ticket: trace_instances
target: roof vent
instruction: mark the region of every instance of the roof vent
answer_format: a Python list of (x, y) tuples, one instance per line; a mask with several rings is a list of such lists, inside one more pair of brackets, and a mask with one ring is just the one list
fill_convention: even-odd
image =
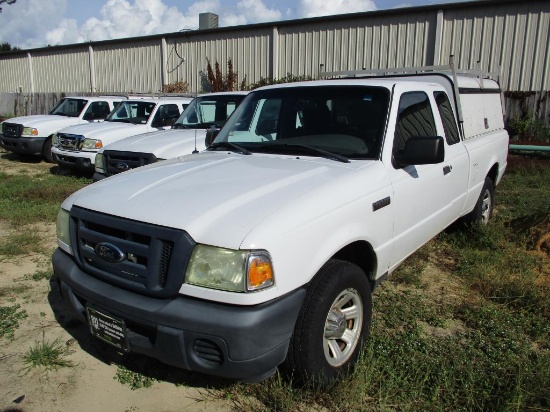
[(200, 13), (199, 16), (199, 30), (210, 29), (218, 28), (218, 16), (217, 14), (206, 12), (208, 13)]

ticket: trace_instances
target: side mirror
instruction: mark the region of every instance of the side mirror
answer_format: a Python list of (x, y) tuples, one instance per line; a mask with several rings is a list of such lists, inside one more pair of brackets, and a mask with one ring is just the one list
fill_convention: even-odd
[(83, 120), (90, 121), (90, 120), (94, 120), (94, 116), (93, 112), (88, 112), (83, 115)]
[(217, 128), (214, 126), (213, 126), (207, 130), (205, 140), (205, 146), (208, 148), (213, 142), (219, 133), (221, 129)]
[(442, 136), (417, 136), (409, 138), (406, 142), (404, 149), (395, 153), (393, 158), (395, 167), (402, 168), (409, 165), (438, 164), (443, 162), (445, 157), (444, 150), (444, 141)]

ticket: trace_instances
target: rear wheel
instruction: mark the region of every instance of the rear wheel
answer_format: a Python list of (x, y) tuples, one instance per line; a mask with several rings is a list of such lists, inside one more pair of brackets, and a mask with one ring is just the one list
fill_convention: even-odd
[(474, 208), (471, 212), (463, 217), (463, 223), (469, 225), (478, 223), (481, 224), (486, 225), (492, 216), (493, 212), (494, 196), (494, 186), (492, 180), (488, 177), (486, 177), (482, 190)]
[(362, 344), (368, 336), (372, 314), (371, 293), (366, 275), (357, 265), (337, 260), (330, 260), (319, 272), (310, 285), (296, 325), (285, 364), (286, 368), (298, 382), (307, 382), (325, 385), (352, 369), (357, 360)]
[(51, 136), (50, 136), (43, 145), (42, 154), (47, 163), (53, 163), (53, 158), (51, 150), (52, 148), (52, 140)]

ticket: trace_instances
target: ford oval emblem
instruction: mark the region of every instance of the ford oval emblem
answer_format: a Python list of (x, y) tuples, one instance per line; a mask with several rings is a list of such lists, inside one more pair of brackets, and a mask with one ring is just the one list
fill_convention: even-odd
[(125, 171), (129, 169), (130, 168), (128, 164), (123, 162), (118, 162), (115, 167), (116, 167), (117, 170)]
[(119, 263), (125, 260), (126, 256), (124, 252), (115, 245), (105, 242), (101, 242), (95, 245), (94, 251), (97, 255), (104, 260), (111, 263)]

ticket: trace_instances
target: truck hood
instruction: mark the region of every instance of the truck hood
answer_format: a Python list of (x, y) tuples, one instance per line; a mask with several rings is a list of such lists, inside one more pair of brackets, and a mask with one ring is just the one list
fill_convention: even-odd
[(73, 126), (60, 130), (60, 133), (64, 133), (76, 135), (81, 135), (87, 138), (98, 139), (104, 140), (108, 142), (109, 138), (114, 137), (118, 139), (138, 134), (143, 133), (147, 130), (147, 125), (105, 121), (98, 123), (91, 123)]
[(42, 135), (52, 133), (62, 128), (78, 124), (80, 120), (78, 117), (71, 117), (55, 115), (34, 115), (30, 116), (25, 116), (7, 119), (5, 122), (10, 123), (21, 124), (26, 127), (32, 127), (37, 128), (41, 136)]
[(97, 182), (75, 193), (64, 202), (63, 207), (68, 210), (73, 204), (88, 209), (126, 218), (184, 230), (197, 242), (229, 248), (238, 249), (246, 235), (277, 210), (294, 202), (295, 207), (300, 208), (300, 198), (307, 198), (308, 193), (325, 185), (334, 185), (337, 180), (375, 162), (371, 161), (353, 162), (345, 164), (325, 159), (290, 156), (280, 156), (256, 154), (247, 156), (233, 153), (203, 152), (143, 167)]
[(201, 129), (172, 129), (163, 131), (157, 131), (129, 137), (106, 146), (104, 150), (122, 151), (126, 152), (145, 153), (153, 153), (158, 159), (168, 159), (189, 154), (195, 149), (195, 136), (196, 138), (196, 148), (199, 152), (205, 149), (205, 141), (206, 131)]

